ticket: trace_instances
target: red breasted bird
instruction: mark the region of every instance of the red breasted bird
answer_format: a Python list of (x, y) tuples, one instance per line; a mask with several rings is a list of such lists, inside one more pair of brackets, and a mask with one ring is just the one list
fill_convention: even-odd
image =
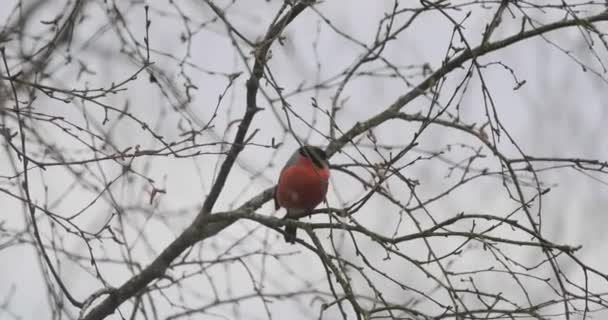
[[(286, 208), (287, 212), (285, 218), (298, 218), (308, 214), (324, 200), (328, 189), (329, 169), (329, 163), (325, 152), (321, 148), (310, 146), (303, 146), (296, 151), (287, 162), (280, 174), (279, 181), (274, 193), (275, 207), (277, 210), (281, 207)], [(297, 227), (293, 226), (286, 226), (284, 237), (286, 242), (291, 243), (295, 243)]]

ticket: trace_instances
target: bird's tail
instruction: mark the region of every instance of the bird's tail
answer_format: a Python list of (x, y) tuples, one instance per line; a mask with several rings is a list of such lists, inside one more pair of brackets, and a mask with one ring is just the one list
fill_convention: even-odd
[[(295, 244), (297, 231), (297, 226), (293, 225), (286, 225), (285, 227), (284, 238), (286, 242), (291, 244)], [(290, 219), (293, 221), (295, 221), (302, 216), (305, 211), (301, 210), (287, 209), (287, 213), (283, 219)]]
[(294, 244), (296, 239), (297, 229), (297, 227), (292, 225), (286, 225), (285, 228), (284, 238), (287, 243)]

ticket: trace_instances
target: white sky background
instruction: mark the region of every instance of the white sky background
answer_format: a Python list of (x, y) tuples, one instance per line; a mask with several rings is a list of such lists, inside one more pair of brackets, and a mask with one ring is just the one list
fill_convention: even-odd
[[(487, 69), (484, 76), (504, 126), (524, 151), (533, 156), (608, 159), (608, 146), (602, 137), (608, 136), (608, 83), (590, 71), (583, 72), (580, 65), (538, 36), (481, 58), (481, 62), (500, 61), (512, 68), (525, 85), (517, 90), (509, 72), (498, 66)], [(190, 223), (208, 191), (219, 162), (214, 154), (182, 159), (169, 156), (136, 159), (132, 166), (154, 180), (157, 187), (168, 190), (153, 207), (148, 204), (150, 186), (142, 180), (130, 185), (122, 180), (112, 187), (115, 200), (123, 206), (142, 206), (156, 214), (136, 212), (126, 220), (131, 224), (144, 227), (142, 236), (129, 227), (126, 241), (133, 245), (134, 260), (145, 266)], [(576, 256), (606, 273), (608, 215), (608, 177), (599, 182), (571, 169), (541, 173), (542, 181), (553, 190), (543, 197), (543, 235), (557, 243), (583, 246)], [(348, 67), (363, 51), (329, 29), (312, 10), (300, 15), (285, 31), (285, 46), (273, 44), (270, 67), (276, 80), (288, 93), (301, 84), (328, 78)], [(280, 235), (251, 222), (239, 222), (193, 250), (212, 260), (252, 229), (261, 228), (233, 248), (227, 256), (262, 250), (288, 255), (276, 260), (259, 256), (249, 260), (251, 270), (259, 275), (262, 263), (267, 263), (264, 287), (270, 292), (309, 289), (327, 289), (324, 271), (316, 256), (298, 246), (285, 245)], [(85, 10), (86, 18), (75, 34), (71, 54), (96, 74), (76, 78), (77, 63), (66, 67), (59, 56), (52, 60), (50, 69), (61, 69), (48, 84), (64, 88), (105, 87), (129, 77), (139, 68), (121, 54), (113, 31), (100, 35), (83, 48), (93, 32), (109, 22), (102, 1), (93, 1)], [(0, 301), (11, 293), (10, 311), (23, 319), (48, 318), (50, 313), (38, 255), (31, 244), (22, 244), (0, 250)], [(223, 100), (217, 116), (215, 132), (223, 135), (228, 123), (240, 117), (244, 109), (245, 82), (248, 76), (220, 22), (194, 35), (189, 62), (208, 70), (227, 73), (243, 72)], [(275, 182), (281, 166), (298, 144), (289, 135), (276, 153), (270, 148), (248, 147), (241, 155), (213, 211), (223, 211), (237, 206)], [(436, 14), (424, 15), (388, 46), (382, 55), (397, 65), (430, 65), (434, 70), (440, 66), (453, 27), (448, 20)], [(131, 112), (170, 141), (178, 139), (180, 118), (144, 73), (128, 85), (128, 90), (103, 100), (121, 109), (128, 99)], [(409, 91), (398, 79), (361, 77), (349, 84), (341, 96), (347, 99), (337, 118), (343, 131), (388, 107), (399, 96)], [(446, 219), (460, 212), (505, 214), (517, 207), (506, 196), (500, 179), (484, 179), (452, 194), (429, 208), (436, 219)], [(316, 7), (334, 24), (357, 40), (369, 44), (373, 41), (379, 19), (392, 8), (392, 1), (329, 1)], [(54, 210), (70, 215), (88, 205), (98, 193), (80, 188), (64, 193), (73, 180), (61, 167), (51, 167), (42, 175), (34, 174), (34, 199), (44, 202), (43, 182), (48, 186), (48, 203), (58, 202)], [(182, 58), (186, 51), (178, 36), (184, 28), (175, 10), (164, 1), (151, 1), (150, 48)], [(228, 11), (230, 21), (250, 39), (259, 39), (279, 6), (279, 1), (239, 1)], [(227, 82), (226, 78), (187, 68), (186, 73), (197, 88), (187, 109), (204, 122), (208, 121)], [(356, 215), (360, 224), (390, 237), (400, 218), (397, 210), (376, 196)], [(210, 271), (219, 294), (251, 293), (251, 280), (240, 263), (230, 263)], [(434, 159), (412, 167), (407, 176), (420, 181), (420, 195), (428, 196), (446, 188), (447, 166)], [(545, 36), (606, 77), (576, 28), (568, 28)], [(415, 288), (428, 289), (428, 279), (402, 262), (382, 261), (384, 252), (369, 242), (361, 247), (384, 269)], [(316, 98), (321, 108), (329, 108), (335, 89), (317, 93), (310, 91), (287, 100), (306, 120), (316, 119), (316, 129), (328, 133), (328, 119), (311, 108), (311, 96)], [(274, 301), (270, 311), (275, 319), (308, 319), (318, 316), (321, 304), (308, 298)], [(122, 121), (110, 138), (119, 150), (137, 145), (146, 149), (160, 146), (133, 121)], [(250, 130), (260, 129), (253, 141), (267, 146), (272, 138), (283, 139), (284, 133), (261, 93), (258, 105), (266, 109), (256, 115)], [(100, 288), (100, 283), (77, 266), (67, 263), (60, 270), (72, 293), (81, 300)], [(475, 77), (461, 104), (461, 118), (465, 123), (485, 122), (479, 78)], [(327, 201), (336, 208), (358, 199), (362, 194), (347, 176), (335, 172)], [(381, 144), (398, 145), (409, 141), (417, 126), (395, 120), (373, 131)], [(174, 300), (189, 306), (207, 304), (213, 296), (207, 279), (198, 277), (184, 280), (185, 297)], [(0, 221), (5, 229), (18, 230), (25, 226), (20, 202), (0, 193)], [(442, 151), (448, 143), (472, 143), (465, 136), (445, 135), (449, 131), (432, 129), (425, 132), (418, 150)], [(106, 197), (92, 205), (77, 223), (86, 230), (96, 231), (107, 219), (112, 210)], [(64, 104), (40, 96), (34, 106), (41, 112), (61, 115), (77, 123), (84, 123), (79, 106)], [(128, 9), (127, 1), (119, 2), (133, 35), (141, 42), (145, 34), (143, 5), (138, 4)], [(493, 11), (475, 11), (465, 24), (467, 40), (476, 46)], [(183, 93), (184, 78), (179, 76), (176, 61), (153, 52), (151, 58), (157, 67), (169, 71), (174, 85)], [(180, 9), (203, 22), (215, 17), (203, 1), (180, 1)], [(464, 269), (482, 267), (486, 256), (481, 249), (471, 248), (454, 263)], [(239, 305), (236, 315), (246, 319), (267, 317), (258, 298)], [(103, 274), (113, 287), (121, 285), (131, 274), (122, 266), (103, 266)], [(62, 1), (49, 1), (36, 13), (34, 21), (51, 21), (64, 6)], [(517, 295), (518, 288), (498, 276), (486, 277), (479, 285)], [(292, 117), (296, 134), (314, 144), (327, 145), (326, 140)], [(519, 31), (520, 22), (506, 17), (492, 39), (500, 39)], [(66, 235), (62, 247), (86, 256), (88, 251), (78, 238)], [(121, 257), (112, 241), (94, 244), (96, 254)], [(161, 318), (182, 311), (157, 295), (158, 311)], [(361, 156), (350, 146), (332, 159), (332, 163), (345, 163)], [(46, 128), (50, 138), (56, 136), (58, 145), (69, 146), (74, 142), (55, 128)], [(385, 283), (387, 297), (398, 301), (410, 298), (395, 286)], [(122, 171), (116, 162), (103, 162), (103, 170), (110, 180)], [(428, 106), (428, 101), (421, 96), (403, 110), (414, 113)], [(426, 251), (418, 241), (404, 247), (410, 255), (423, 257)], [(537, 251), (513, 249), (513, 254), (525, 261), (535, 261)], [(356, 261), (353, 248), (337, 236), (340, 253)], [(0, 176), (11, 174), (4, 150), (0, 152)], [(88, 116), (101, 122), (104, 111), (87, 104)], [(0, 2), (0, 21), (5, 21), (13, 0)], [(580, 281), (582, 274), (569, 262), (562, 267)], [(33, 34), (50, 27), (42, 24), (30, 24), (26, 32)], [(455, 86), (465, 73), (453, 72), (447, 86)], [(400, 235), (416, 230), (404, 220), (400, 226)], [(546, 288), (531, 286), (531, 293), (542, 299)], [(234, 315), (231, 306), (212, 309), (219, 314)], [(560, 13), (541, 15), (537, 18), (546, 22), (560, 17)], [(464, 151), (455, 151), (449, 155), (454, 162), (464, 159)], [(393, 193), (407, 195), (403, 185), (394, 185)], [(274, 214), (270, 202), (257, 213)], [(497, 168), (494, 158), (477, 164)], [(511, 155), (517, 154), (505, 142), (503, 151)], [(196, 265), (171, 274), (177, 278), (184, 270), (198, 270)], [(236, 128), (233, 124), (226, 136), (231, 140)], [(131, 307), (127, 303), (120, 308), (127, 316)], [(321, 68), (316, 68), (314, 41)], [(51, 239), (47, 223), (44, 228), (46, 240)], [(158, 8), (174, 16), (158, 16)], [(18, 189), (1, 181), (0, 188)], [(608, 53), (599, 49), (604, 64)], [(381, 158), (369, 152), (370, 162)], [(418, 307), (430, 313), (431, 308), (422, 304)], [(333, 309), (326, 319), (339, 316)], [(416, 76), (409, 80), (416, 84), (422, 79)], [(9, 43), (6, 51), (14, 50), (16, 45)], [(444, 240), (446, 251), (454, 245)], [(606, 31), (608, 23), (598, 25)], [(219, 151), (215, 146), (204, 151)], [(0, 317), (10, 319), (9, 312)], [(326, 221), (322, 216), (313, 220)]]

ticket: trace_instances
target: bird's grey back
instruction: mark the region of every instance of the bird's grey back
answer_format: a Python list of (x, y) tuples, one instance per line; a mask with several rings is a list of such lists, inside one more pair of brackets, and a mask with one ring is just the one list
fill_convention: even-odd
[(289, 159), (288, 159), (283, 168), (283, 170), (286, 168), (296, 164), (298, 161), (299, 155), (300, 157), (299, 150), (296, 150)]

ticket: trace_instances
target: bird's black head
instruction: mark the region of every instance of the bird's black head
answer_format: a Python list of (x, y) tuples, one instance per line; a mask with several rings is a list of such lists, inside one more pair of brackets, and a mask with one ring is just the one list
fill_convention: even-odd
[(309, 159), (319, 168), (323, 168), (329, 165), (327, 157), (325, 151), (318, 147), (312, 146), (303, 146), (298, 150), (301, 155)]

